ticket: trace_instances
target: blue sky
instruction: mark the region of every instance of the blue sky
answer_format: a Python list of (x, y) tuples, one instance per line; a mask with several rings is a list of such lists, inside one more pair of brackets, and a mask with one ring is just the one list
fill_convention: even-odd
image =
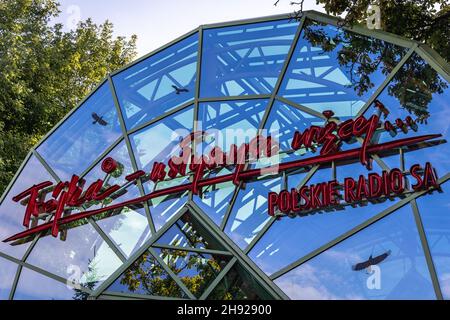
[[(141, 56), (155, 49), (202, 24), (221, 22), (293, 12), (294, 8), (290, 4), (291, 0), (280, 0), (277, 6), (272, 5), (277, 0), (140, 0), (60, 0), (62, 14), (54, 21), (63, 23), (66, 29), (70, 29), (78, 19), (84, 20), (90, 17), (97, 23), (101, 23), (107, 19), (114, 23), (116, 35), (127, 36), (134, 34), (138, 35), (138, 56)], [(305, 0), (304, 10), (312, 9), (324, 12), (323, 7), (316, 5), (316, 0)]]

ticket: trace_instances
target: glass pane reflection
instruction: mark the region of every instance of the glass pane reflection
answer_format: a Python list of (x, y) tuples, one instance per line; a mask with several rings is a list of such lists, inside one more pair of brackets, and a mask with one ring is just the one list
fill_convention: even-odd
[(40, 238), (27, 260), (27, 262), (67, 279), (73, 275), (82, 286), (91, 289), (96, 288), (122, 264), (120, 260), (107, 244), (89, 223), (84, 225), (75, 227), (64, 232), (61, 232), (58, 238), (55, 238), (50, 235)]
[(45, 276), (29, 269), (23, 267), (14, 296), (14, 300), (86, 300), (90, 295), (82, 291), (72, 288), (65, 284)]
[(9, 296), (12, 286), (18, 267), (18, 265), (8, 260), (1, 258), (0, 259), (0, 300), (5, 300), (9, 299)]
[(113, 158), (118, 164), (117, 169), (109, 176), (108, 180), (108, 184), (112, 185), (116, 184), (121, 185), (127, 182), (125, 178), (127, 175), (133, 172), (133, 170), (128, 150), (124, 141), (122, 141), (107, 155), (90, 171), (83, 177), (86, 181), (86, 186), (94, 182), (98, 179), (105, 179), (106, 173), (101, 170), (102, 161), (109, 157)]
[[(197, 155), (207, 155), (214, 147), (218, 147), (225, 152), (230, 152), (230, 148), (233, 144), (239, 147), (243, 144), (249, 142), (258, 135), (258, 130), (268, 104), (268, 100), (254, 99), (256, 100), (248, 100), (224, 102), (202, 103), (199, 106), (199, 118), (198, 129), (205, 132), (204, 139), (196, 144), (196, 151)], [(230, 171), (234, 170), (234, 166), (223, 167), (209, 171), (206, 176), (209, 177), (218, 176), (230, 173)], [(265, 132), (261, 132), (262, 136), (267, 136)]]
[[(167, 164), (169, 159), (174, 155), (179, 155), (180, 151), (179, 142), (192, 132), (193, 122), (193, 108), (189, 107), (179, 112), (141, 130), (131, 136), (131, 141), (134, 153), (138, 164), (138, 168), (146, 172), (150, 172), (154, 162), (162, 162)], [(174, 215), (183, 207), (187, 200), (187, 192), (182, 194), (164, 196), (152, 199), (148, 202), (155, 227), (157, 231)], [(179, 184), (186, 183), (186, 176), (175, 180), (163, 181), (158, 183), (156, 187), (157, 189), (169, 187), (172, 184)], [(149, 193), (153, 191), (156, 185), (153, 182), (148, 181), (143, 184), (145, 192)]]
[(233, 96), (255, 94), (266, 94), (272, 92), (298, 27), (298, 21), (280, 20), (276, 21), (242, 25), (229, 27), (208, 29), (203, 31), (201, 90), (201, 97)]
[[(436, 299), (411, 208), (407, 205), (397, 211), (340, 243), (279, 278), (274, 281), (291, 299)], [(357, 264), (369, 261), (370, 257), (376, 258), (382, 256), (384, 260), (366, 269), (357, 270)]]
[[(176, 154), (177, 156), (180, 152), (179, 141), (192, 133), (193, 121), (193, 108), (189, 107), (183, 110), (141, 130), (130, 136), (132, 146), (138, 165), (139, 169), (150, 172), (154, 162), (162, 162), (167, 164), (169, 158)], [(146, 192), (150, 192), (148, 184), (145, 182)]]
[[(374, 104), (365, 112), (364, 116), (369, 117), (373, 114), (378, 114), (395, 125), (395, 120), (399, 118), (404, 120), (409, 116), (416, 121), (417, 131), (409, 129), (406, 134), (398, 128), (397, 134), (394, 138), (387, 131), (382, 131), (378, 138), (378, 142), (383, 142), (415, 136), (431, 134), (441, 134), (446, 141), (450, 141), (450, 129), (448, 120), (450, 116), (450, 106), (448, 102), (450, 98), (450, 90), (448, 82), (435, 71), (432, 67), (416, 54), (413, 54), (396, 74), (393, 79), (378, 97), (378, 101), (382, 104), (388, 113), (385, 118), (378, 107)], [(405, 164), (407, 171), (414, 164), (418, 163), (423, 166), (428, 160), (435, 167), (439, 175), (443, 176), (450, 171), (450, 161), (447, 150), (448, 146), (444, 143), (421, 150), (405, 153)]]
[(198, 34), (195, 34), (169, 47), (121, 72), (113, 77), (115, 87), (127, 128), (131, 129), (156, 117), (194, 98), (197, 64)]
[[(223, 218), (228, 209), (233, 195), (237, 187), (231, 182), (225, 183), (209, 186), (203, 189), (201, 194), (193, 196), (193, 201), (213, 220), (216, 225), (220, 226)], [(232, 172), (224, 169), (224, 170), (227, 173)]]
[[(104, 182), (104, 186), (109, 187), (115, 185), (124, 186), (129, 182), (124, 178), (134, 171), (131, 162), (127, 147), (124, 141), (122, 141), (82, 178), (86, 180), (85, 187), (85, 191), (89, 185), (101, 178)], [(113, 194), (101, 202), (97, 201), (92, 201), (84, 205), (83, 208), (77, 208), (71, 211), (72, 214), (76, 212), (87, 210), (92, 210), (124, 202), (124, 201), (134, 199), (140, 197), (141, 195), (136, 183), (131, 183)], [(109, 157), (113, 158), (117, 163), (117, 169), (110, 174), (103, 172), (101, 168), (103, 160)], [(118, 214), (117, 209), (115, 212), (111, 212), (94, 216), (93, 219), (102, 219), (112, 215)], [(143, 208), (142, 204), (134, 206), (132, 208)]]
[[(49, 174), (36, 157), (31, 156), (6, 196), (0, 206), (0, 239), (3, 240), (17, 233), (24, 231), (23, 221), (26, 208), (25, 203), (21, 204), (13, 201), (12, 198), (36, 184), (46, 181), (55, 182), (51, 175)], [(13, 245), (0, 241), (0, 250), (5, 253), (15, 257), (21, 259), (29, 245), (29, 242), (18, 245)]]
[(209, 249), (224, 250), (223, 246), (213, 237), (211, 236), (209, 232), (192, 217), (190, 213), (186, 213), (178, 220), (157, 240), (155, 245), (161, 244), (175, 246), (183, 248)]
[(181, 298), (186, 297), (186, 295), (183, 291), (161, 266), (151, 254), (147, 251), (128, 268), (106, 291), (126, 293), (130, 293)]
[(137, 208), (133, 209), (128, 207), (124, 207), (119, 214), (109, 218), (97, 221), (97, 223), (122, 251), (126, 257), (130, 257), (134, 252), (140, 248), (151, 235), (151, 233), (144, 208)]
[(180, 250), (159, 249), (155, 248), (155, 250), (168, 266), (181, 280), (192, 294), (199, 298), (217, 276), (219, 273), (226, 265), (230, 258), (226, 256), (213, 255), (204, 253), (189, 252)]
[(216, 287), (209, 295), (206, 299), (211, 300), (252, 300), (273, 299), (257, 282), (254, 277), (246, 272), (240, 265), (236, 264), (230, 270)]
[(281, 87), (279, 94), (288, 99), (317, 111), (332, 110), (340, 120), (345, 120), (356, 115), (357, 113), (386, 77), (390, 73), (406, 52), (405, 48), (398, 47), (380, 40), (364, 36), (329, 25), (324, 25), (307, 19)]
[(255, 137), (266, 108), (268, 104), (268, 100), (243, 100), (245, 101), (227, 102), (201, 103), (199, 106), (199, 130), (206, 131), (207, 136), (201, 145), (199, 142), (197, 150), (198, 154), (207, 154), (209, 150), (216, 146), (220, 147), (224, 152), (229, 152), (229, 147), (233, 144), (239, 146), (244, 143), (248, 142)]
[[(371, 204), (370, 201), (367, 205), (358, 207), (346, 206), (338, 210), (327, 212), (325, 211), (301, 217), (295, 217), (293, 218), (285, 217), (275, 222), (250, 252), (249, 256), (265, 273), (269, 275), (297, 260), (363, 222), (374, 216), (395, 203), (390, 201), (385, 201), (381, 203)], [(310, 185), (330, 181), (332, 178), (331, 169), (319, 169), (308, 182), (306, 185)], [(367, 169), (359, 164), (355, 164), (341, 167), (349, 171), (353, 170), (355, 174), (350, 174), (347, 176), (358, 178), (356, 165), (360, 167), (367, 173)], [(299, 181), (294, 181), (289, 175), (289, 188), (298, 188)], [(340, 182), (344, 182), (341, 178)]]
[(291, 144), (296, 130), (302, 133), (308, 128), (312, 126), (322, 126), (325, 124), (325, 120), (306, 113), (295, 108), (278, 101), (275, 102), (265, 126), (265, 128), (271, 136), (277, 140), (280, 146), (280, 154), (277, 162), (280, 163), (297, 160), (304, 155), (305, 158), (319, 155), (321, 147), (317, 147), (314, 153), (310, 150), (303, 148), (294, 152), (288, 152), (292, 150)]
[(183, 209), (184, 205), (188, 199), (188, 193), (186, 192), (182, 194), (177, 194), (159, 197), (151, 200), (148, 203), (155, 227), (157, 231), (164, 225), (176, 214)]
[(69, 118), (38, 147), (38, 151), (57, 174), (61, 180), (70, 180), (73, 174), (80, 174), (103, 152), (121, 135), (121, 129), (109, 84), (105, 82)]
[(242, 250), (247, 246), (270, 219), (267, 206), (267, 196), (269, 192), (280, 192), (282, 185), (282, 178), (276, 178), (262, 181), (258, 181), (246, 184), (245, 188), (240, 190), (230, 215), (224, 231)]
[(417, 199), (417, 203), (422, 220), (426, 236), (436, 271), (440, 284), (441, 291), (445, 299), (450, 299), (450, 222), (449, 209), (450, 203), (448, 197), (450, 190), (450, 182), (442, 185), (443, 194), (435, 192), (431, 195), (427, 194)]

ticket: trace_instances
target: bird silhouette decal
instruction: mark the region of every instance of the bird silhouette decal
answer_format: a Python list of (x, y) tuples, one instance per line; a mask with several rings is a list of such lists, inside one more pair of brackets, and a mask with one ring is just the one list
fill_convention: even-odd
[(183, 92), (189, 92), (189, 90), (185, 88), (178, 88), (177, 86), (173, 85), (172, 86), (176, 92), (176, 94), (179, 94)]
[(92, 118), (95, 120), (91, 123), (95, 125), (97, 123), (102, 126), (105, 126), (109, 123), (107, 122), (102, 118), (104, 117), (99, 116), (96, 112), (92, 113)]
[(378, 100), (376, 100), (374, 101), (376, 108), (378, 108), (379, 109), (382, 114), (383, 112), (384, 118), (385, 119), (386, 119), (390, 112), (385, 106), (385, 105)]
[(374, 257), (373, 258), (371, 254), (369, 258), (369, 259), (363, 262), (358, 263), (352, 266), (352, 270), (357, 271), (363, 270), (368, 268), (373, 265), (376, 265), (380, 263), (386, 259), (391, 253), (391, 250), (389, 250), (384, 253), (378, 256)]

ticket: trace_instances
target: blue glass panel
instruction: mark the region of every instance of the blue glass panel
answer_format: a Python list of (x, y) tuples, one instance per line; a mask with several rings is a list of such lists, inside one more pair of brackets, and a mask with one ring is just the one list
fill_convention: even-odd
[[(111, 238), (127, 257), (139, 248), (151, 234), (148, 223), (143, 204), (137, 204), (94, 216), (93, 218), (106, 234)], [(101, 169), (102, 160), (84, 177), (87, 186), (98, 179), (102, 179), (106, 181), (106, 185), (109, 186), (116, 184), (123, 187), (127, 182), (125, 177), (133, 171), (129, 154), (125, 142), (122, 142), (105, 157), (112, 157), (118, 164), (118, 169), (108, 176)], [(140, 197), (141, 195), (136, 184), (131, 184), (127, 188), (112, 195), (112, 197), (106, 199), (101, 203), (88, 206), (84, 205), (84, 209), (94, 210), (103, 206), (115, 204)], [(82, 210), (73, 210), (72, 214), (76, 212)]]
[(438, 278), (440, 283), (440, 288), (445, 299), (450, 299), (450, 221), (449, 208), (450, 204), (448, 197), (450, 190), (450, 184), (447, 183), (441, 186), (443, 193), (436, 192), (431, 195), (427, 194), (417, 199), (417, 201), (425, 232)]
[(186, 296), (182, 290), (151, 254), (147, 251), (140, 257), (110, 286), (106, 290), (106, 292), (114, 292), (138, 294), (174, 297), (182, 298)]
[(149, 201), (149, 206), (150, 210), (156, 230), (158, 230), (164, 225), (176, 214), (183, 208), (188, 199), (188, 191), (180, 194), (176, 194), (155, 198)]
[(14, 300), (87, 300), (88, 294), (62, 283), (26, 268), (23, 268), (17, 286), (14, 296)]
[[(120, 186), (124, 186), (129, 182), (124, 178), (128, 175), (134, 172), (126, 145), (124, 141), (122, 141), (82, 178), (86, 180), (85, 188), (100, 178), (105, 181), (105, 186), (111, 186), (116, 184)], [(91, 210), (102, 206), (120, 203), (128, 200), (137, 198), (141, 196), (137, 185), (134, 183), (129, 185), (125, 188), (115, 193), (109, 198), (105, 199), (102, 203), (96, 205), (84, 206), (84, 209), (88, 209)], [(104, 159), (109, 157), (113, 158), (118, 164), (117, 169), (112, 173), (108, 175), (101, 169), (102, 163)], [(151, 184), (150, 181), (145, 183)], [(139, 208), (143, 207), (141, 204)]]
[(55, 274), (67, 279), (70, 278), (84, 287), (91, 289), (96, 288), (122, 264), (116, 255), (90, 224), (79, 226), (60, 232), (59, 237), (55, 238), (50, 235), (40, 238), (27, 260), (27, 262)]
[[(326, 212), (319, 212), (312, 215), (291, 218), (285, 217), (275, 222), (250, 252), (249, 256), (263, 271), (269, 275), (308, 254), (316, 249), (374, 216), (396, 202), (386, 201), (385, 202), (373, 204), (369, 203), (365, 206), (353, 207), (349, 205), (342, 210)], [(344, 175), (357, 178), (359, 173), (357, 166), (362, 168), (362, 174), (367, 175), (367, 170), (362, 166), (358, 164), (354, 164), (336, 168), (338, 173), (342, 167), (342, 174), (337, 174), (340, 180), (337, 180), (342, 183)], [(310, 185), (325, 182), (332, 180), (332, 174), (331, 169), (319, 169), (308, 182), (306, 185)], [(294, 180), (289, 176), (289, 188), (294, 188), (298, 187), (299, 181)], [(379, 172), (382, 170), (375, 170)]]
[[(25, 230), (23, 223), (24, 216), (26, 208), (26, 203), (21, 204), (13, 201), (12, 198), (36, 184), (46, 181), (55, 182), (51, 175), (49, 174), (36, 157), (31, 156), (9, 191), (6, 195), (0, 207), (0, 239), (3, 240)], [(14, 246), (0, 241), (0, 251), (15, 257), (21, 259), (30, 242)]]
[(280, 178), (258, 181), (246, 184), (245, 189), (240, 190), (235, 202), (224, 231), (241, 249), (244, 249), (264, 226), (270, 218), (268, 213), (267, 198), (269, 192), (280, 192), (283, 184), (282, 178)]
[(320, 148), (319, 146), (314, 154), (311, 150), (307, 150), (303, 148), (294, 152), (290, 152), (292, 149), (291, 145), (295, 131), (304, 132), (305, 130), (313, 125), (318, 126), (322, 126), (326, 123), (324, 120), (315, 116), (311, 115), (276, 100), (266, 123), (265, 128), (272, 137), (277, 139), (280, 146), (280, 153), (278, 161), (280, 163), (298, 160), (301, 156), (310, 157), (319, 155)]
[(294, 21), (282, 20), (221, 28), (203, 30), (202, 72), (201, 77), (201, 97), (231, 96), (255, 94), (266, 94), (272, 92), (289, 50), (298, 27), (298, 22)]
[[(228, 209), (233, 195), (235, 191), (236, 187), (232, 182), (229, 182), (210, 186), (202, 190), (202, 194), (193, 196), (193, 201), (213, 220), (216, 225), (220, 226), (223, 218)], [(231, 171), (226, 170), (225, 174), (231, 173)]]
[(98, 220), (97, 223), (100, 227), (121, 250), (126, 257), (130, 257), (134, 252), (140, 248), (151, 235), (148, 222), (144, 208), (132, 208), (124, 207), (119, 214), (113, 216), (107, 219)]
[(248, 142), (255, 137), (266, 108), (268, 104), (268, 100), (257, 100), (247, 100), (232, 102), (225, 102), (203, 103), (199, 104), (199, 122), (198, 126), (199, 130), (205, 131), (211, 141), (207, 141), (202, 144), (198, 144), (197, 150), (198, 154), (207, 154), (212, 147), (217, 146), (228, 153), (231, 144), (235, 144), (239, 146), (244, 143)]
[(38, 147), (38, 151), (57, 174), (61, 180), (70, 180), (72, 174), (80, 174), (103, 152), (121, 135), (121, 130), (111, 91), (107, 82), (101, 86), (86, 100), (80, 108), (76, 111)]
[(198, 34), (195, 34), (140, 62), (114, 76), (113, 80), (124, 117), (127, 128), (131, 129), (139, 124), (144, 123), (194, 98), (197, 63), (198, 39)]
[[(229, 152), (232, 144), (240, 146), (244, 143), (249, 143), (252, 139), (258, 135), (258, 130), (268, 104), (268, 100), (261, 100), (247, 100), (232, 102), (225, 102), (203, 103), (199, 105), (199, 118), (198, 129), (206, 132), (206, 136), (202, 142), (197, 144), (196, 151), (198, 155), (203, 154), (208, 154), (211, 149), (215, 147), (220, 147), (224, 152)], [(209, 176), (215, 176), (229, 173), (229, 170), (215, 170), (209, 173)], [(263, 131), (262, 136), (268, 136)], [(268, 160), (266, 157), (260, 161)]]
[[(137, 162), (138, 168), (146, 172), (150, 172), (154, 162), (162, 162), (166, 164), (172, 155), (179, 155), (180, 149), (179, 145), (180, 139), (184, 138), (192, 132), (193, 122), (193, 108), (191, 107), (183, 110), (141, 130), (130, 136), (130, 139)], [(148, 182), (144, 184), (147, 193), (151, 191), (151, 186)]]
[[(331, 248), (274, 281), (291, 299), (436, 299), (411, 208), (408, 204), (395, 212)], [(364, 269), (364, 262), (375, 264), (368, 268)], [(369, 260), (371, 256), (381, 262)]]
[(18, 265), (5, 259), (1, 258), (0, 259), (0, 300), (5, 300), (9, 299), (9, 295), (11, 290), (15, 275), (17, 271), (18, 267)]
[(401, 58), (406, 52), (406, 48), (401, 48), (377, 39), (367, 37), (332, 26), (306, 20), (299, 40), (280, 89), (279, 95), (300, 104), (321, 112), (325, 110), (333, 110), (340, 120), (345, 120), (355, 115), (379, 86)]
[[(183, 110), (139, 131), (131, 136), (130, 138), (134, 153), (136, 157), (138, 168), (146, 172), (150, 172), (154, 162), (162, 162), (167, 164), (169, 159), (174, 155), (179, 155), (180, 151), (179, 143), (181, 139), (186, 137), (192, 132), (193, 122), (193, 108), (191, 107)], [(155, 226), (157, 230), (162, 226), (175, 214), (182, 208), (187, 199), (187, 193), (177, 195), (171, 195), (157, 198), (149, 201), (150, 209)], [(159, 182), (156, 186), (151, 182), (145, 182), (143, 185), (146, 193), (152, 192), (155, 188), (160, 189), (168, 187), (174, 184), (187, 183), (186, 177), (182, 177), (171, 181)]]
[[(448, 121), (450, 114), (450, 106), (448, 102), (450, 98), (450, 90), (448, 82), (442, 77), (427, 63), (414, 53), (396, 74), (393, 79), (378, 97), (378, 101), (382, 103), (389, 113), (386, 118), (374, 104), (364, 113), (366, 117), (376, 114), (380, 114), (383, 121), (388, 120), (395, 125), (395, 120), (399, 118), (403, 120), (410, 115), (417, 125), (417, 131), (409, 130), (406, 134), (398, 128), (397, 136), (393, 137), (383, 130), (378, 137), (378, 142), (383, 142), (415, 136), (431, 134), (442, 134), (445, 140), (450, 141), (450, 133)], [(423, 166), (425, 162), (430, 161), (441, 177), (450, 171), (450, 160), (447, 155), (448, 143), (437, 146), (433, 146), (422, 150), (409, 152), (405, 156), (406, 171), (414, 164), (418, 163)]]

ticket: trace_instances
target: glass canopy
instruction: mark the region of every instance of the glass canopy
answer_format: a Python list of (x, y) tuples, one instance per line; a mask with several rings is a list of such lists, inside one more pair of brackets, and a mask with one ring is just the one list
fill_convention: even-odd
[[(297, 21), (281, 16), (202, 27), (112, 74), (37, 145), (32, 150), (3, 196), (0, 206), (0, 241), (23, 231), (23, 215), (29, 200), (14, 202), (13, 197), (34, 185), (47, 181), (54, 185), (60, 181), (70, 181), (74, 174), (85, 180), (86, 186), (101, 180), (103, 189), (119, 184), (120, 189), (104, 200), (64, 209), (62, 218), (111, 206), (108, 210), (67, 224), (55, 237), (44, 232), (13, 242), (0, 242), (0, 299), (108, 299), (116, 297), (138, 299), (450, 299), (450, 219), (448, 214), (450, 163), (446, 152), (450, 129), (449, 65), (429, 48), (389, 34), (357, 27), (350, 30), (339, 26), (335, 18), (308, 11)], [(324, 111), (332, 111), (333, 121), (340, 123), (363, 115), (367, 118), (375, 114), (397, 125), (398, 136), (378, 129), (371, 143), (383, 143), (403, 138), (440, 134), (439, 143), (419, 145), (415, 148), (397, 148), (386, 156), (372, 155), (372, 168), (367, 169), (359, 163), (310, 164), (299, 169), (265, 173), (237, 184), (224, 180), (195, 192), (181, 189), (169, 194), (157, 194), (162, 190), (187, 184), (194, 180), (195, 172), (188, 163), (186, 175), (156, 181), (150, 178), (156, 163), (167, 164), (172, 157), (183, 155), (182, 142), (193, 132), (207, 132), (206, 137), (189, 143), (198, 154), (205, 154), (218, 147), (227, 152), (262, 132), (278, 142), (279, 152), (271, 157), (245, 163), (251, 169), (284, 164), (320, 155), (321, 147), (292, 149), (293, 135), (314, 126), (324, 126), (329, 120)], [(402, 196), (340, 207), (336, 210), (321, 210), (310, 215), (278, 218), (268, 215), (268, 193), (315, 184), (399, 168), (407, 177), (412, 164), (431, 162), (436, 170), (439, 188), (428, 192), (417, 192), (409, 185)], [(205, 171), (202, 179), (227, 177), (236, 169), (230, 165)], [(31, 227), (44, 226), (53, 217), (42, 210), (31, 217)], [(394, 121), (410, 116), (418, 129), (401, 133), (402, 127)], [(361, 271), (354, 269), (357, 264), (378, 256), (385, 260)], [(341, 151), (361, 147), (359, 140), (342, 144)], [(105, 174), (104, 163), (112, 159), (117, 163), (113, 171)], [(144, 175), (133, 182), (126, 178), (141, 169)], [(39, 194), (43, 198), (54, 189), (50, 187)]]

